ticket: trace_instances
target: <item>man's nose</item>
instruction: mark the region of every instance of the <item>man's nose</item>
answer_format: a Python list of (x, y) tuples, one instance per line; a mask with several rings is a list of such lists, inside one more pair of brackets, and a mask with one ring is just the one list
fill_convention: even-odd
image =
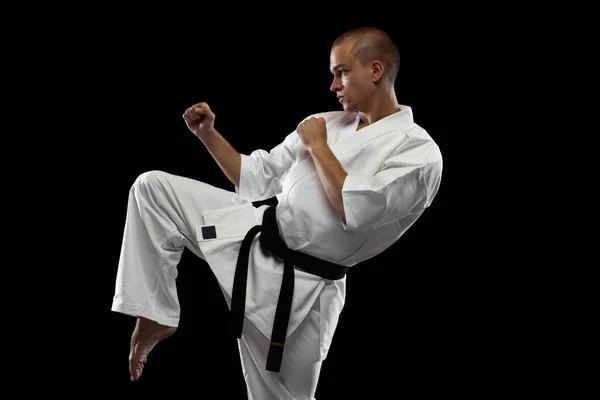
[(339, 91), (341, 87), (341, 86), (340, 82), (336, 79), (334, 79), (330, 87), (330, 90), (334, 92)]

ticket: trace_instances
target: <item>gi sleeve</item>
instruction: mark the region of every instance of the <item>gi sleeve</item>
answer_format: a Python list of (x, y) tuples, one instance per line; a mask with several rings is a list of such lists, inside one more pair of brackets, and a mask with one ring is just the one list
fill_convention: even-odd
[(350, 231), (369, 230), (422, 211), (430, 205), (438, 190), (440, 184), (443, 164), (440, 149), (434, 142), (421, 139), (409, 139), (393, 152), (384, 162), (381, 169), (373, 176), (367, 176), (355, 174), (347, 175), (342, 188), (342, 197), (346, 222), (342, 222), (343, 228)]
[(242, 197), (247, 199), (253, 202), (267, 199), (280, 193), (282, 189), (282, 182), (286, 175), (294, 159), (294, 147), (296, 143), (295, 137), (297, 137), (296, 130), (286, 137), (283, 141), (268, 152), (262, 149), (253, 150), (250, 154), (241, 154), (241, 164), (239, 186), (235, 186), (235, 192)]

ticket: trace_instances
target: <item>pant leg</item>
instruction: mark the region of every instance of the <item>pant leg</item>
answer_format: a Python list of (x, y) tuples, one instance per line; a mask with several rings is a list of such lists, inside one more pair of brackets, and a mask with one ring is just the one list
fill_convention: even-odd
[(264, 337), (257, 329), (253, 327), (249, 320), (245, 318), (242, 338), (238, 340), (242, 369), (247, 386), (248, 400), (315, 400), (314, 396), (317, 386), (322, 364), (322, 360), (320, 356), (320, 329), (319, 300), (317, 300), (305, 319), (298, 327), (286, 340), (281, 368), (279, 373), (266, 370), (266, 361), (269, 345), (269, 338)]
[(152, 171), (141, 174), (135, 181), (129, 192), (126, 218), (112, 306), (113, 311), (135, 316), (142, 316), (168, 326), (179, 326), (180, 309), (175, 280), (177, 276), (177, 267), (185, 246), (200, 258), (204, 259), (194, 235), (194, 226), (204, 223), (202, 212), (250, 202), (236, 194), (199, 181), (159, 171)]

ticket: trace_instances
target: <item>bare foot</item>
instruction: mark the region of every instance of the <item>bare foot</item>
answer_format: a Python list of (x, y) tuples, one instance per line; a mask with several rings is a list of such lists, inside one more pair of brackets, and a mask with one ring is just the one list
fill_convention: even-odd
[(137, 381), (141, 375), (149, 353), (159, 341), (168, 337), (174, 333), (177, 328), (163, 325), (143, 317), (138, 317), (134, 331), (131, 338), (129, 361), (129, 368), (132, 381)]

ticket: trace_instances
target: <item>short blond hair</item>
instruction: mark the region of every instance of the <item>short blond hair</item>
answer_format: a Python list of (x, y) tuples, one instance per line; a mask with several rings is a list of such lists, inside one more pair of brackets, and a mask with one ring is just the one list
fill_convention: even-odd
[(400, 63), (400, 58), (399, 51), (396, 44), (387, 33), (375, 27), (369, 26), (353, 29), (348, 31), (339, 36), (332, 44), (331, 49), (339, 45), (348, 40), (352, 42), (352, 56), (356, 58), (362, 65), (366, 65), (371, 62), (377, 60), (381, 61), (384, 66), (384, 74), (388, 83), (394, 85), (399, 71)]

